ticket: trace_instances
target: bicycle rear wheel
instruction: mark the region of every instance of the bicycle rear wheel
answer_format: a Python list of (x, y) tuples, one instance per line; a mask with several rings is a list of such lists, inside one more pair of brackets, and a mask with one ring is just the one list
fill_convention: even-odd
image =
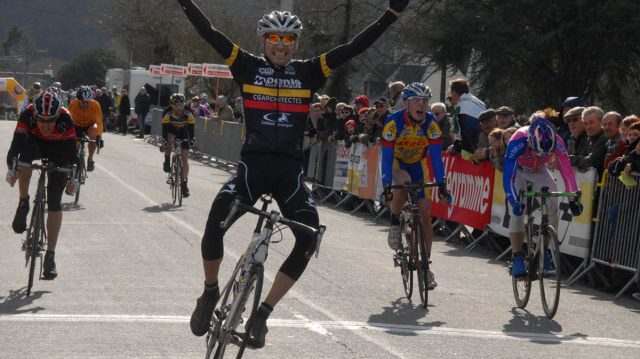
[[(548, 319), (553, 318), (557, 311), (559, 303), (561, 283), (561, 261), (560, 263), (561, 255), (557, 235), (553, 227), (547, 226), (542, 233), (539, 255), (539, 267), (540, 277), (539, 275), (541, 297), (543, 309)], [(551, 266), (548, 270), (545, 266), (545, 253), (546, 249), (550, 252), (552, 261)]]
[(516, 303), (519, 308), (523, 309), (527, 306), (530, 296), (533, 270), (532, 265), (532, 260), (534, 257), (533, 246), (529, 245), (530, 241), (529, 232), (526, 232), (526, 241), (523, 248), (526, 248), (524, 252), (525, 270), (527, 274), (523, 277), (517, 278), (511, 275), (513, 292)]
[(418, 251), (415, 255), (415, 258), (420, 258), (420, 260), (416, 262), (417, 277), (420, 297), (423, 308), (427, 308), (428, 304), (429, 291), (428, 286), (428, 281), (429, 259), (427, 253), (423, 236), (423, 230), (421, 222), (419, 221), (413, 221), (412, 228), (412, 241), (417, 244)]

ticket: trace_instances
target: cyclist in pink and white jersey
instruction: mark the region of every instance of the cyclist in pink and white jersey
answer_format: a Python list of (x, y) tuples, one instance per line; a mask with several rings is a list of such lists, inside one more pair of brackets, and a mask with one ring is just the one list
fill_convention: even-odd
[[(577, 185), (567, 152), (565, 144), (550, 122), (542, 117), (535, 117), (530, 126), (519, 128), (510, 139), (507, 146), (503, 170), (503, 185), (510, 207), (511, 218), (509, 222), (509, 234), (513, 254), (512, 275), (516, 277), (525, 276), (524, 258), (522, 250), (525, 231), (523, 212), (523, 204), (519, 202), (518, 197), (519, 191), (527, 188), (527, 184), (531, 182), (533, 191), (538, 191), (543, 187), (548, 187), (550, 191), (556, 191), (556, 185), (546, 165), (555, 157), (565, 185), (565, 192), (577, 192)], [(553, 226), (557, 227), (558, 213), (557, 215), (558, 204), (556, 198), (550, 197), (551, 203), (548, 209), (550, 221)], [(569, 204), (571, 214), (576, 217), (582, 213), (582, 205), (575, 197), (571, 197)], [(553, 265), (549, 253), (545, 254), (545, 269), (551, 270), (554, 268), (546, 268)]]

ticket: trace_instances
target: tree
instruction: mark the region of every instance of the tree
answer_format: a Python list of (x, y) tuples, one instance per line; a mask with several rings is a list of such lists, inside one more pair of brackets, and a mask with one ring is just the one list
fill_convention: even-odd
[(495, 0), (478, 1), (472, 0), (446, 0), (442, 1), (425, 1), (432, 6), (424, 6), (418, 16), (428, 20), (416, 25), (421, 26), (420, 36), (415, 36), (411, 47), (427, 49), (423, 52), (439, 65), (446, 65), (451, 69), (469, 69), (468, 74), (479, 96), (493, 106), (508, 104), (527, 112), (549, 106), (558, 106), (561, 100), (568, 96), (582, 96), (587, 102), (615, 108), (625, 114), (630, 107), (623, 95), (629, 93), (630, 86), (637, 81), (637, 65), (640, 58), (640, 44), (635, 40), (640, 33), (640, 22), (634, 19), (640, 8), (640, 4), (631, 0), (621, 1), (572, 0), (558, 2), (549, 0), (506, 2)]
[(57, 72), (56, 80), (61, 82), (66, 88), (70, 88), (85, 85), (93, 85), (104, 86), (107, 69), (112, 68), (124, 68), (128, 66), (120, 58), (119, 60), (113, 51), (102, 49), (101, 48), (92, 50), (77, 57), (61, 67)]

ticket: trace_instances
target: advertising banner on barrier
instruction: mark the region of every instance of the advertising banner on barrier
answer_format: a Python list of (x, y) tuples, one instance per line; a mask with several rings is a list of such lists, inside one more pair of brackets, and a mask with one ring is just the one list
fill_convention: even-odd
[[(447, 187), (453, 198), (452, 204), (448, 206), (437, 202), (436, 191), (432, 191), (432, 216), (439, 218), (443, 218), (479, 229), (484, 229), (491, 219), (491, 209), (494, 175), (495, 170), (489, 161), (476, 165), (469, 161), (463, 159), (458, 155), (443, 154), (443, 159), (447, 183)], [(432, 181), (433, 174), (429, 173)]]
[(347, 179), (346, 180), (344, 190), (356, 196), (359, 194), (358, 186), (360, 181), (360, 163), (364, 145), (358, 143), (354, 143), (350, 148), (349, 154)]
[[(591, 231), (595, 185), (597, 173), (592, 167), (586, 172), (576, 172), (575, 175), (578, 185), (582, 192), (581, 200), (584, 207), (583, 213), (579, 217), (574, 217), (569, 213), (568, 202), (566, 198), (560, 201), (559, 210), (560, 219), (558, 223), (557, 233), (561, 246), (561, 252), (582, 258), (587, 258), (591, 244)], [(491, 211), (491, 220), (489, 227), (492, 231), (503, 236), (508, 237), (508, 228), (510, 219), (503, 187), (503, 178), (501, 172), (496, 171), (495, 176), (493, 195), (493, 203)], [(556, 182), (558, 191), (564, 191), (564, 183), (559, 171), (552, 171), (552, 175)], [(536, 223), (540, 222), (540, 211), (536, 212)]]
[(334, 169), (333, 184), (333, 189), (340, 191), (344, 190), (347, 181), (349, 160), (350, 149), (344, 146), (344, 141), (338, 141), (337, 146), (336, 156)]
[(362, 151), (359, 166), (358, 198), (365, 199), (376, 200), (376, 188), (378, 173), (378, 164), (380, 156), (380, 152), (381, 146), (378, 145), (366, 148), (366, 145), (361, 145), (367, 149)]

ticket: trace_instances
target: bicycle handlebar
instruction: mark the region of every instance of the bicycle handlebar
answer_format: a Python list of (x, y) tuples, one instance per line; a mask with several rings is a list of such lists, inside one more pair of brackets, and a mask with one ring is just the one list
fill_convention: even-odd
[(537, 197), (573, 197), (580, 201), (581, 195), (581, 190), (579, 189), (575, 192), (552, 192), (548, 190), (548, 187), (544, 187), (539, 191), (526, 191), (522, 190), (520, 191), (521, 197), (528, 197), (532, 198)]
[(240, 210), (252, 213), (273, 223), (280, 223), (294, 229), (300, 230), (315, 236), (316, 238), (315, 256), (318, 257), (321, 240), (326, 229), (326, 225), (320, 225), (318, 229), (312, 227), (302, 223), (283, 217), (278, 211), (263, 211), (252, 206), (242, 203), (240, 199), (236, 198), (228, 215), (224, 221), (219, 224), (221, 229), (228, 229), (231, 221)]
[(418, 190), (424, 188), (436, 187), (440, 184), (433, 182), (424, 183), (420, 182), (406, 182), (403, 184), (397, 185), (393, 185), (389, 186), (389, 188), (394, 189)]

